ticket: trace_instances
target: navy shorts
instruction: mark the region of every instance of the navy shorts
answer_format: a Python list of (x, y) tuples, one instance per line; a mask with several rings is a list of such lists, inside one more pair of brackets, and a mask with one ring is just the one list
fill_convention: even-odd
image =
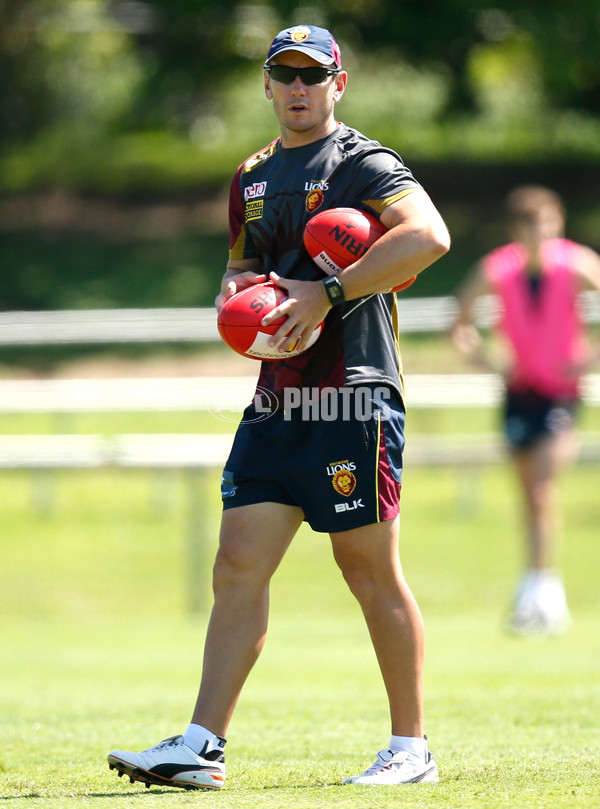
[(315, 531), (331, 533), (338, 532), (392, 519), (399, 513), (405, 414), (403, 402), (398, 392), (389, 388), (366, 385), (354, 388), (329, 389), (329, 395), (293, 408), (277, 409), (270, 416), (261, 418), (253, 403), (244, 411), (222, 479), (222, 496), (224, 509), (264, 502), (274, 502), (301, 507), (305, 519)]
[(547, 436), (556, 434), (573, 428), (579, 402), (577, 398), (563, 399), (550, 398), (534, 391), (512, 391), (508, 390), (506, 395), (503, 414), (503, 422), (504, 432), (510, 447), (515, 450), (529, 448), (540, 440)]

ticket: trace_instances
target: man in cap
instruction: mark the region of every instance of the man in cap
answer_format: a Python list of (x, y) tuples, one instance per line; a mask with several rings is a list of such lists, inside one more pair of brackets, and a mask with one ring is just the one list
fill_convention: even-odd
[[(264, 326), (285, 314), (286, 320), (270, 342), (282, 351), (282, 360), (262, 362), (257, 390), (267, 390), (278, 405), (269, 418), (259, 418), (255, 401), (246, 408), (222, 477), (223, 516), (213, 580), (215, 600), (207, 632), (202, 679), (192, 721), (185, 732), (141, 753), (115, 751), (109, 755), (109, 766), (147, 784), (220, 789), (225, 779), (223, 746), (239, 694), (264, 644), (267, 626), (269, 582), (302, 522), (330, 536), (334, 557), (350, 589), (362, 608), (381, 670), (391, 713), (391, 738), (373, 766), (344, 783), (394, 785), (438, 780), (438, 771), (424, 735), (423, 686), (424, 629), (419, 609), (404, 577), (398, 556), (399, 507), (404, 439), (404, 410), (395, 295), (388, 291), (419, 273), (449, 250), (448, 231), (431, 200), (396, 153), (335, 120), (334, 110), (348, 83), (338, 46), (329, 30), (302, 24), (280, 32), (271, 43), (264, 67), (264, 89), (279, 122), (280, 138), (242, 163), (233, 179), (230, 195), (230, 250), (217, 307), (238, 291), (268, 278), (288, 291), (288, 298), (263, 320)], [(359, 208), (377, 216), (388, 230), (362, 257), (336, 275), (326, 275), (310, 258), (302, 245), (305, 224), (314, 212), (339, 207)], [(327, 413), (337, 412), (336, 419), (314, 417), (319, 408), (285, 408), (291, 390), (301, 398), (310, 391), (312, 405), (327, 399)], [(290, 344), (304, 348), (315, 326), (325, 319), (322, 337), (298, 357), (285, 357)], [(358, 413), (359, 395), (369, 414)]]

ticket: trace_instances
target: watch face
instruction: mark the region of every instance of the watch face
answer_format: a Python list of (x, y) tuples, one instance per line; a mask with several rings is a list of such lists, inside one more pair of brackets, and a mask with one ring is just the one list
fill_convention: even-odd
[(323, 285), (332, 306), (336, 306), (346, 300), (344, 296), (344, 290), (342, 286), (342, 282), (337, 278), (331, 276), (328, 278), (323, 278)]
[(331, 277), (324, 280), (324, 285), (326, 289), (329, 299), (332, 304), (343, 303), (345, 299), (341, 282), (335, 277)]

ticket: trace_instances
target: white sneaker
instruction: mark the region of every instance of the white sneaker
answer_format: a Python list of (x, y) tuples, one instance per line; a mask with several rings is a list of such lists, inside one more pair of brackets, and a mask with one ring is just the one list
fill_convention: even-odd
[(436, 763), (432, 754), (426, 752), (426, 763), (406, 751), (396, 752), (389, 750), (383, 750), (378, 753), (376, 762), (360, 775), (351, 777), (345, 780), (343, 784), (376, 785), (390, 785), (433, 782), (439, 782), (439, 775)]
[(571, 622), (564, 586), (559, 576), (553, 571), (545, 570), (541, 571), (530, 571), (524, 575), (518, 585), (511, 614), (508, 620), (508, 628), (517, 634), (524, 635), (556, 635), (565, 632), (568, 628)]
[(121, 751), (112, 751), (108, 756), (109, 768), (118, 770), (118, 776), (127, 775), (132, 783), (137, 780), (143, 782), (148, 788), (152, 785), (171, 786), (192, 790), (201, 788), (222, 789), (225, 778), (225, 768), (223, 751), (219, 749), (210, 750), (202, 755), (197, 754), (183, 742), (183, 736), (174, 736), (140, 753)]

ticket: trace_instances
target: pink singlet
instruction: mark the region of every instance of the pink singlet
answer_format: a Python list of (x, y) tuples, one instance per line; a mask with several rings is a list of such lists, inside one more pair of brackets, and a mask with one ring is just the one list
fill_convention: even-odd
[(577, 258), (578, 244), (565, 239), (552, 239), (544, 242), (541, 251), (542, 263), (541, 286), (537, 296), (532, 293), (526, 269), (526, 251), (520, 243), (510, 243), (493, 251), (484, 258), (484, 269), (503, 305), (499, 328), (509, 341), (513, 355), (513, 370), (509, 388), (514, 391), (533, 390), (552, 398), (577, 397), (579, 388), (579, 378), (567, 375), (564, 369), (586, 357), (587, 347), (577, 301), (578, 283), (573, 268)]

